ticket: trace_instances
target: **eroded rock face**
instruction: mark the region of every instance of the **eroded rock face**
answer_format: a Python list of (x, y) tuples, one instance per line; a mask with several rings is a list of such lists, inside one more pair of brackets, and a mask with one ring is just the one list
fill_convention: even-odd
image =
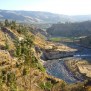
[(44, 52), (44, 56), (49, 60), (55, 59), (59, 59), (65, 57), (70, 57), (74, 55), (75, 51), (63, 51), (51, 50), (45, 50)]
[(58, 59), (66, 57), (72, 57), (75, 53), (77, 50), (77, 49), (69, 47), (64, 44), (58, 43), (53, 43), (55, 44), (51, 43), (49, 44), (46, 46), (45, 45), (45, 49), (43, 51), (43, 55), (41, 56), (45, 57), (43, 58), (47, 60)]

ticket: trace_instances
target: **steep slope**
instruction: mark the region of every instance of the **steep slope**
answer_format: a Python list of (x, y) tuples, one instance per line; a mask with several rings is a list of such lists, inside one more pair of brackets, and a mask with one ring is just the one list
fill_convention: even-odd
[[(43, 49), (49, 45), (47, 44), (53, 44), (47, 42), (40, 37), (31, 33), (28, 29), (29, 28), (25, 29), (26, 26), (22, 26), (16, 25), (17, 26), (13, 29), (11, 29), (11, 25), (7, 26), (9, 27), (3, 26), (1, 26), (0, 33), (0, 90), (3, 91), (69, 91), (85, 91), (84, 84), (85, 83), (73, 84), (69, 85), (62, 80), (54, 77), (47, 74), (45, 69), (44, 69), (43, 65), (40, 60), (41, 60), (38, 54), (40, 55), (42, 54), (38, 52), (35, 47), (37, 46), (42, 49)], [(13, 34), (13, 38), (12, 36)], [(90, 89), (89, 87), (88, 89)], [(14, 47), (11, 47), (12, 46)]]
[[(3, 91), (21, 91), (50, 91), (50, 89), (54, 89), (57, 84), (61, 86), (62, 83), (66, 83), (65, 82), (61, 80), (48, 75), (49, 74), (46, 74), (45, 70), (42, 65), (39, 58), (38, 59), (37, 53), (34, 47), (30, 47), (32, 46), (32, 38), (31, 40), (28, 36), (29, 34), (30, 36), (34, 35), (32, 33), (28, 31), (28, 35), (21, 33), (18, 33), (16, 29), (11, 30), (10, 27), (1, 27), (0, 34), (0, 90)], [(40, 45), (42, 44), (40, 43), (44, 44), (43, 43), (45, 44), (44, 40), (40, 38), (37, 36), (35, 36), (35, 43), (34, 41), (35, 45), (37, 41), (39, 41), (36, 46), (40, 46), (42, 48), (44, 47)], [(18, 42), (16, 43), (13, 41), (17, 41)], [(30, 54), (30, 52), (32, 53), (33, 51), (33, 54)], [(17, 40), (19, 39), (19, 43)], [(29, 56), (29, 59), (26, 59), (28, 58)], [(12, 36), (13, 33), (13, 38)], [(7, 39), (7, 44), (6, 42)], [(26, 33), (25, 31), (24, 33)], [(28, 37), (28, 39), (26, 38)], [(24, 43), (24, 47), (23, 45)], [(21, 49), (22, 51), (20, 51)], [(27, 54), (26, 52), (27, 50)], [(22, 52), (22, 54), (20, 53)], [(56, 91), (55, 89), (54, 91)], [(27, 55), (27, 58), (26, 57)]]

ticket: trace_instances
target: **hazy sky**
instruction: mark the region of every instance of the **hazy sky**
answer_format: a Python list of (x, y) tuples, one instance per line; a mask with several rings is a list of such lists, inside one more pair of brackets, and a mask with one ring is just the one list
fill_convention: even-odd
[(13, 10), (25, 10), (40, 11), (46, 11), (60, 14), (73, 15), (82, 15), (91, 14), (91, 0), (0, 0), (0, 9)]

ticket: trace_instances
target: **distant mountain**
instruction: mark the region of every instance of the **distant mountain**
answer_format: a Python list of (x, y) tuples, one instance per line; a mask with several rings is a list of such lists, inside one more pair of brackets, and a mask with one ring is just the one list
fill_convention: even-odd
[(75, 21), (76, 22), (80, 22), (87, 21), (91, 20), (91, 15), (77, 15), (75, 16), (71, 16), (71, 19)]
[(23, 22), (34, 23), (50, 23), (65, 22), (70, 21), (69, 17), (65, 15), (54, 14), (52, 13), (47, 12), (33, 11), (18, 11), (4, 10), (0, 10), (0, 20), (8, 19), (11, 20), (15, 20), (19, 22)]
[(91, 20), (91, 16), (89, 15), (82, 15), (78, 16), (80, 15), (76, 16), (70, 16), (58, 14), (56, 14), (48, 12), (33, 11), (23, 11), (9, 10), (0, 10), (0, 20), (4, 20), (7, 19), (12, 20), (16, 20), (17, 22), (32, 23), (51, 23), (64, 22), (62, 23), (67, 22), (75, 22), (84, 21)]

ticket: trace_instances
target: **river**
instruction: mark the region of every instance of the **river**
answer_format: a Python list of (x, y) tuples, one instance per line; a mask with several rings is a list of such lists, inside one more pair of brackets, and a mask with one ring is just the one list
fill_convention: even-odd
[[(69, 60), (69, 57), (60, 59), (51, 60), (47, 60), (45, 64), (46, 70), (47, 68), (47, 73), (56, 77), (62, 79), (68, 83), (74, 83), (79, 81), (83, 81), (84, 80), (81, 76), (79, 79), (74, 77), (72, 72), (71, 72), (66, 68), (64, 60), (65, 61), (65, 59), (67, 60), (68, 58)], [(76, 59), (74, 60), (79, 59), (84, 59), (88, 61), (89, 61), (90, 58), (91, 60), (91, 49), (87, 48), (74, 44), (70, 43), (72, 44), (68, 43), (66, 43), (64, 44), (70, 47), (75, 48), (79, 51), (75, 52), (75, 53), (72, 58), (71, 56), (70, 59)]]

